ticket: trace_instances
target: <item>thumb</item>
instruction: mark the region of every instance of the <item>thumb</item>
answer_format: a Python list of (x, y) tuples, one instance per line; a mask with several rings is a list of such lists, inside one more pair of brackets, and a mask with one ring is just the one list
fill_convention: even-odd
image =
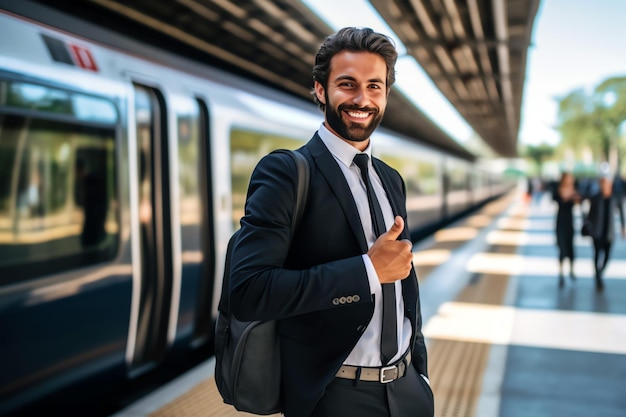
[(394, 220), (394, 223), (388, 231), (383, 235), (385, 240), (397, 240), (404, 228), (404, 222), (402, 217), (398, 216), (396, 216)]

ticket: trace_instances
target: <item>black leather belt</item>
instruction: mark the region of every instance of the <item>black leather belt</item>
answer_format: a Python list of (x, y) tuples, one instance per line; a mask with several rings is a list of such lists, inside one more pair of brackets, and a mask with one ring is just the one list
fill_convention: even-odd
[(336, 377), (347, 379), (357, 379), (361, 381), (377, 381), (384, 384), (391, 382), (404, 376), (411, 361), (411, 354), (409, 350), (405, 356), (392, 365), (381, 367), (362, 367), (347, 365), (343, 365), (336, 374)]

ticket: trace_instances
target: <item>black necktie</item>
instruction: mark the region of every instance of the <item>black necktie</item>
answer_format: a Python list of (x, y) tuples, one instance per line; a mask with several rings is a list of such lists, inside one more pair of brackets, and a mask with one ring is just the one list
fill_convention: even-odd
[[(397, 325), (396, 306), (395, 287), (392, 282), (387, 284), (382, 284), (383, 302), (383, 316), (381, 340), (381, 358), (383, 365), (387, 364), (397, 352)], [(365, 183), (372, 222), (376, 238), (387, 231), (386, 230), (381, 208), (369, 178), (368, 169), (368, 164), (369, 158), (367, 154), (359, 153), (354, 158), (354, 162), (360, 169), (362, 178)]]

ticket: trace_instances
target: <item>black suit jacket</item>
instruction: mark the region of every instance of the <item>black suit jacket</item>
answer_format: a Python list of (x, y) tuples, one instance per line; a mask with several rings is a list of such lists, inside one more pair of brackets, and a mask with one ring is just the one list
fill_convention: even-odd
[[(288, 155), (272, 154), (262, 159), (253, 172), (248, 191), (245, 214), (241, 221), (241, 231), (233, 251), (231, 282), (231, 304), (233, 312), (240, 320), (279, 320), (284, 407), (286, 416), (309, 416), (329, 383), (364, 331), (373, 316), (374, 305), (362, 256), (368, 249), (356, 205), (344, 176), (333, 156), (316, 134), (301, 150), (309, 161), (311, 170), (308, 199), (301, 224), (290, 242), (290, 228), (296, 193), (296, 166)], [(414, 268), (409, 277), (402, 281), (405, 309), (413, 330), (411, 343), (413, 364), (419, 373), (427, 376), (427, 357), (422, 333), (418, 283)], [(373, 163), (387, 193), (394, 213), (403, 217), (406, 225), (405, 189), (403, 181), (397, 172), (379, 160), (373, 158)], [(348, 296), (353, 301), (336, 305), (334, 299)], [(406, 226), (401, 238), (410, 239)]]
[[(590, 228), (592, 238), (597, 241), (613, 241), (615, 237), (615, 232), (614, 217), (616, 210), (619, 214), (621, 227), (624, 228), (624, 214), (621, 200), (615, 192), (607, 201), (600, 191), (589, 198), (590, 206), (587, 216)], [(609, 203), (608, 217), (605, 217), (605, 201)], [(605, 222), (608, 222), (606, 230), (605, 235)]]

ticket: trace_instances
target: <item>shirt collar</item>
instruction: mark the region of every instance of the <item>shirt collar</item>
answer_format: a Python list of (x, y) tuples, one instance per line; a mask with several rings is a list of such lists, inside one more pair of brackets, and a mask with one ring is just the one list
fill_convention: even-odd
[(361, 153), (366, 153), (371, 160), (371, 140), (366, 149), (362, 152), (346, 142), (330, 131), (325, 126), (323, 122), (318, 130), (318, 134), (325, 145), (329, 150), (333, 156), (346, 166), (350, 167), (356, 154)]

